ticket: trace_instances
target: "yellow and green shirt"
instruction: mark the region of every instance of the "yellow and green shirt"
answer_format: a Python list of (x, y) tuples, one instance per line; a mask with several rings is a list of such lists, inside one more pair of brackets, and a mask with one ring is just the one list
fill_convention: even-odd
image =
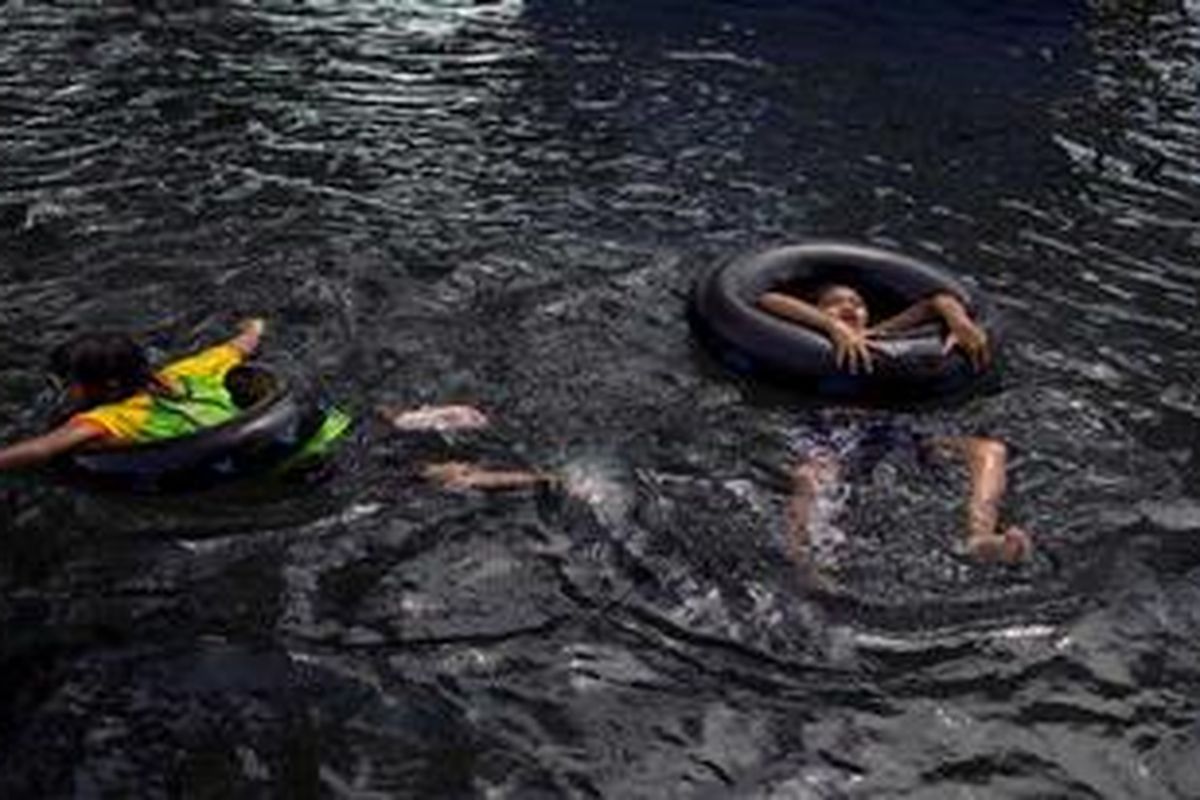
[[(68, 424), (87, 426), (101, 431), (107, 441), (115, 445), (130, 445), (185, 436), (228, 421), (241, 412), (225, 386), (224, 379), (227, 372), (244, 361), (245, 355), (233, 345), (222, 344), (170, 364), (157, 373), (155, 377), (177, 392), (171, 396), (141, 392), (118, 402), (102, 405), (73, 416)], [(353, 418), (335, 407), (328, 407), (320, 429), (287, 460), (285, 468), (304, 464), (325, 454), (351, 427)]]
[(153, 394), (149, 392), (140, 392), (118, 402), (102, 405), (75, 415), (70, 419), (70, 423), (100, 430), (108, 441), (115, 444), (133, 444), (179, 437), (228, 421), (241, 412), (224, 385), (225, 374), (244, 360), (244, 354), (232, 344), (222, 344), (170, 364), (155, 374), (159, 380), (176, 391), (175, 395)]

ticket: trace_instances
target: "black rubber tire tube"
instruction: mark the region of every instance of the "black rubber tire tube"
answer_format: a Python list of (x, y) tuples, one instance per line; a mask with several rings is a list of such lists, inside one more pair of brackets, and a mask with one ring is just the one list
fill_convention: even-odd
[(756, 304), (762, 293), (775, 290), (801, 293), (827, 283), (844, 283), (860, 291), (877, 321), (937, 292), (948, 292), (959, 298), (988, 334), (994, 357), (1001, 340), (996, 320), (984, 298), (941, 266), (884, 249), (841, 241), (811, 241), (756, 253), (710, 269), (694, 285), (688, 318), (703, 343), (727, 366), (736, 372), (791, 385), (824, 398), (873, 403), (906, 403), (946, 399), (994, 383), (995, 368), (978, 372), (958, 348), (943, 356), (944, 335), (940, 325), (928, 325), (879, 341), (884, 352), (873, 357), (873, 372), (852, 374), (838, 367), (829, 338), (800, 324), (770, 314)]
[(62, 460), (57, 466), (66, 479), (97, 488), (137, 492), (170, 492), (200, 489), (266, 471), (292, 454), (320, 427), (324, 414), (314, 391), (302, 382), (275, 377), (273, 391), (230, 421), (187, 436), (118, 448), (78, 452)]

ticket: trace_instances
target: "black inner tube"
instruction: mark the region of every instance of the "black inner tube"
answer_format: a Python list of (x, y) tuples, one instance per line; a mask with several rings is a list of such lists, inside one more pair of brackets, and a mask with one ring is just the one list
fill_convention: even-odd
[(825, 335), (760, 309), (756, 300), (768, 290), (802, 295), (826, 283), (842, 283), (856, 288), (865, 298), (875, 323), (936, 292), (949, 292), (963, 301), (978, 324), (988, 332), (994, 351), (1000, 342), (994, 316), (981, 296), (940, 266), (886, 250), (852, 243), (820, 241), (772, 249), (712, 269), (697, 282), (690, 307), (691, 320), (701, 339), (726, 365), (741, 373), (801, 385), (805, 390), (823, 396), (880, 403), (944, 399), (991, 383), (996, 371), (977, 372), (958, 349), (947, 355), (942, 354), (943, 334), (940, 325), (930, 324), (883, 340), (883, 354), (875, 358), (873, 373), (853, 375), (837, 367), (832, 346)]
[(77, 452), (63, 459), (57, 466), (67, 478), (93, 486), (139, 492), (155, 492), (199, 489), (269, 469), (293, 453), (319, 429), (325, 415), (314, 389), (302, 381), (286, 379), (262, 367), (241, 366), (236, 377), (239, 387), (251, 386), (254, 394), (238, 398), (248, 407), (230, 421), (186, 436), (124, 447)]

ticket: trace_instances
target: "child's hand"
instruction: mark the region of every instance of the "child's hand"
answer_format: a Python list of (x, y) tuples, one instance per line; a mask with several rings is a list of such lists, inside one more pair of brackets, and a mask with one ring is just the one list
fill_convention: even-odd
[(265, 319), (260, 317), (255, 317), (242, 320), (239, 324), (238, 327), (240, 333), (252, 335), (256, 337), (261, 337), (265, 330)]
[(958, 298), (948, 293), (940, 293), (931, 300), (934, 308), (942, 318), (949, 332), (943, 345), (943, 355), (948, 354), (956, 347), (961, 348), (976, 371), (981, 371), (987, 367), (990, 361), (989, 341), (986, 332), (972, 320), (967, 309)]
[(838, 320), (829, 320), (827, 331), (833, 344), (836, 364), (840, 369), (844, 369), (853, 374), (861, 370), (866, 373), (871, 373), (873, 369), (871, 350), (879, 351), (878, 345), (869, 339), (865, 332), (856, 330)]
[(256, 317), (246, 319), (240, 322), (238, 326), (239, 334), (229, 342), (246, 356), (250, 356), (258, 349), (261, 337), (265, 329), (265, 319)]
[(986, 369), (990, 362), (990, 353), (988, 336), (984, 330), (976, 325), (966, 314), (952, 316), (947, 322), (949, 329), (943, 348), (943, 354), (948, 354), (956, 347), (961, 348), (974, 368), (978, 371)]

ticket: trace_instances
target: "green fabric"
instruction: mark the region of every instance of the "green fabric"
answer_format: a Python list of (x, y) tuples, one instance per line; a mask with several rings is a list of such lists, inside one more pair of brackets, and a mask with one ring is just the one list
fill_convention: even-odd
[(185, 387), (181, 397), (153, 395), (149, 414), (139, 436), (140, 441), (156, 441), (194, 434), (200, 430), (227, 422), (240, 413), (226, 388), (222, 377), (212, 376), (180, 376), (177, 380)]
[(301, 446), (299, 450), (287, 459), (279, 468), (284, 471), (307, 465), (326, 456), (349, 430), (353, 423), (353, 418), (336, 407), (331, 407), (327, 412), (321, 426), (313, 436)]
[[(179, 398), (154, 396), (150, 412), (142, 432), (142, 441), (154, 441), (189, 435), (206, 428), (225, 423), (241, 413), (225, 386), (223, 378), (214, 376), (186, 376), (178, 378), (185, 388), (184, 396)], [(327, 456), (353, 425), (352, 417), (337, 407), (331, 407), (326, 413), (321, 425), (314, 434), (280, 465), (281, 471), (304, 466)]]
[[(156, 441), (194, 434), (200, 430), (227, 422), (242, 412), (226, 389), (223, 377), (211, 376), (179, 376), (185, 390), (180, 398), (153, 395), (150, 412), (141, 433), (140, 441)], [(316, 432), (278, 467), (282, 471), (306, 466), (325, 457), (345, 435), (354, 423), (352, 417), (336, 407), (330, 407)]]

